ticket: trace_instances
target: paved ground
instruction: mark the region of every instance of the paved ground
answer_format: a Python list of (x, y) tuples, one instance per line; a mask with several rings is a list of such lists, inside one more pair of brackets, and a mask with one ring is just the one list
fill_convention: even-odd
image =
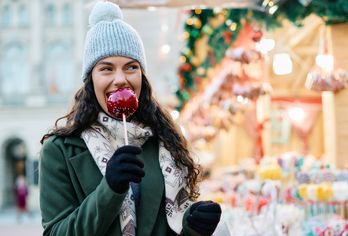
[(41, 218), (39, 212), (32, 212), (29, 214), (22, 215), (20, 218), (17, 218), (16, 209), (5, 209), (0, 211), (0, 235), (3, 236), (38, 236), (42, 235)]
[[(39, 212), (32, 212), (29, 214), (24, 214), (21, 218), (17, 218), (16, 211), (15, 209), (6, 209), (4, 210), (0, 210), (0, 236), (41, 236), (43, 232), (41, 225), (41, 217)], [(214, 236), (229, 236), (230, 234), (228, 228), (226, 224), (220, 224), (218, 228), (214, 234)]]

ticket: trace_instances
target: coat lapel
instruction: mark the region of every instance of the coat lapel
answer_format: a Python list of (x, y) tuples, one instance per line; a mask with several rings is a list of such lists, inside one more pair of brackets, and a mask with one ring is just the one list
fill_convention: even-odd
[(145, 175), (141, 183), (140, 187), (141, 191), (140, 208), (137, 212), (137, 229), (139, 235), (151, 235), (155, 223), (159, 212), (164, 191), (164, 182), (163, 178), (159, 164), (158, 151), (158, 143), (151, 137), (143, 146), (143, 151), (140, 157), (144, 161), (144, 165)]
[(78, 138), (66, 138), (65, 143), (75, 146), (76, 152), (75, 150), (74, 155), (69, 158), (72, 167), (85, 196), (89, 195), (98, 185), (102, 179), (102, 175), (91, 155), (86, 146), (83, 140)]

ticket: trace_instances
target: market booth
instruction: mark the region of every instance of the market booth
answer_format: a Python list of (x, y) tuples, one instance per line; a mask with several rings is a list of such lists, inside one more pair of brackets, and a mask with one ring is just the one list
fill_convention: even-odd
[(177, 108), (180, 112), (179, 122), (194, 151), (196, 157), (203, 167), (205, 177), (201, 184), (201, 199), (214, 199), (223, 205), (223, 220), (231, 235), (348, 235), (348, 115), (348, 92), (346, 88), (348, 80), (348, 50), (347, 45), (348, 33), (348, 2), (343, 0), (331, 1), (298, 0), (230, 1), (165, 1), (118, 1), (126, 7), (143, 7), (154, 6), (180, 7), (187, 10), (184, 35), (185, 43), (180, 55), (181, 64), (178, 69), (179, 88), (176, 93), (178, 98)]

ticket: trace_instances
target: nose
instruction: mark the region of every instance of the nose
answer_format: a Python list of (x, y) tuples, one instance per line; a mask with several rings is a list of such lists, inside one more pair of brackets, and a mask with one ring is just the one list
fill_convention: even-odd
[(114, 73), (113, 78), (112, 84), (116, 87), (119, 88), (125, 87), (123, 86), (127, 85), (127, 79), (125, 74), (122, 70), (118, 70)]

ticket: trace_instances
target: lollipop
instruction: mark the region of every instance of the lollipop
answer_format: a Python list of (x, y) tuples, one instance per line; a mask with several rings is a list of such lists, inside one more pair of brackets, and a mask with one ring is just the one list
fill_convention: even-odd
[(126, 123), (126, 118), (130, 117), (137, 110), (138, 106), (138, 101), (134, 91), (129, 88), (121, 88), (117, 90), (107, 94), (107, 108), (110, 114), (117, 119), (121, 119), (123, 120), (125, 136), (125, 144), (128, 145), (128, 141)]

